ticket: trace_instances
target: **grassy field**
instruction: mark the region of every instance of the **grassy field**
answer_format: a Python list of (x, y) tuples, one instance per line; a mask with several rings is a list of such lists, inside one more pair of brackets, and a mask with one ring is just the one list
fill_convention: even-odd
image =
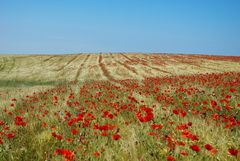
[(64, 160), (135, 160), (143, 161), (154, 160), (210, 160), (229, 161), (240, 160), (238, 152), (240, 148), (240, 57), (213, 56), (203, 55), (161, 54), (113, 53), (90, 54), (54, 55), (0, 55), (0, 160), (6, 161), (33, 160), (49, 160), (53, 161)]

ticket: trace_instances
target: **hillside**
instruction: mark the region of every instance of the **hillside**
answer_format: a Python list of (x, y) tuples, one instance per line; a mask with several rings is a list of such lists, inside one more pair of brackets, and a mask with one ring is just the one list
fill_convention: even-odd
[(87, 54), (65, 55), (38, 55), (6, 56), (0, 56), (0, 77), (2, 82), (8, 81), (31, 82), (33, 81), (48, 82), (62, 81), (83, 80), (89, 79), (102, 80), (116, 79), (117, 80), (133, 78), (136, 79), (141, 79), (146, 77), (159, 76), (170, 76), (186, 74), (211, 73), (217, 73), (229, 71), (240, 71), (240, 57), (209, 56), (205, 55), (193, 55), (159, 54), (128, 54)]
[(166, 160), (170, 161), (179, 160), (193, 161), (206, 160), (210, 161), (221, 160), (235, 161), (239, 160), (240, 138), (240, 57), (211, 56), (203, 55), (159, 54), (109, 54), (48, 55), (28, 55), (0, 56), (0, 160), (7, 161), (30, 160), (68, 161), (89, 160), (149, 161)]

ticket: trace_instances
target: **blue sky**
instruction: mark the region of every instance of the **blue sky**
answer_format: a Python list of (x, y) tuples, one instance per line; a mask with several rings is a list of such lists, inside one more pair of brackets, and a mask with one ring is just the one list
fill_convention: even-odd
[(96, 52), (157, 52), (180, 53), (196, 53), (226, 55), (240, 55), (240, 0), (26, 0), (22, 1), (18, 0), (0, 0), (0, 54), (37, 53), (48, 53), (52, 54), (63, 53)]

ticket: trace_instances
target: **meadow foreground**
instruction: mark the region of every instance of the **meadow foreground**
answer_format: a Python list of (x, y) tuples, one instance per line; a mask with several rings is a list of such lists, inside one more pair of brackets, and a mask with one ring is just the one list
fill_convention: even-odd
[(42, 55), (0, 56), (0, 157), (3, 161), (20, 160), (69, 160), (137, 160), (141, 161), (156, 160), (226, 160), (230, 161), (239, 160), (240, 138), (240, 57), (209, 56), (201, 55), (141, 54), (133, 54), (87, 54), (65, 55), (52, 55), (46, 56)]

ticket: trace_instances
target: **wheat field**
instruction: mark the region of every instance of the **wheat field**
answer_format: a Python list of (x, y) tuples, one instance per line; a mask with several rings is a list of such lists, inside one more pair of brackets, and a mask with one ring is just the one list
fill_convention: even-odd
[(147, 160), (235, 160), (239, 160), (240, 136), (240, 56), (220, 56), (155, 53), (85, 53), (83, 54), (49, 55), (0, 55), (0, 107), (1, 111), (0, 118), (0, 157), (2, 161), (19, 160), (109, 160)]

